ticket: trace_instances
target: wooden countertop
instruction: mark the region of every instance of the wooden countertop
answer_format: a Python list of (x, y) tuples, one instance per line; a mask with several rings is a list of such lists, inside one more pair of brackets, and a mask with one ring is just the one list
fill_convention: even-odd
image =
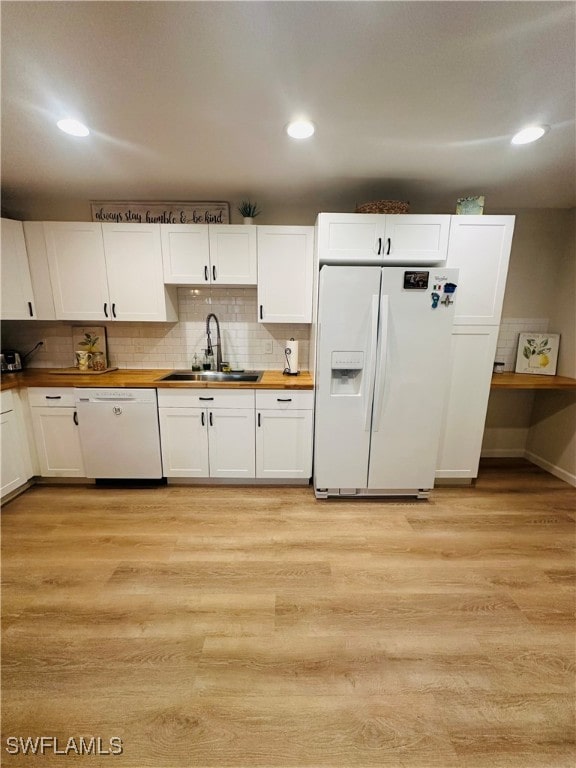
[(549, 390), (564, 389), (576, 389), (576, 379), (562, 376), (538, 375), (508, 372), (508, 373), (493, 374), (491, 385), (492, 389), (544, 389)]
[(66, 375), (49, 373), (51, 369), (31, 368), (19, 373), (2, 374), (1, 391), (21, 387), (86, 387), (143, 388), (147, 387), (158, 388), (218, 388), (312, 390), (314, 386), (312, 375), (307, 371), (303, 371), (297, 376), (287, 376), (280, 371), (266, 370), (259, 382), (173, 382), (159, 381), (162, 377), (170, 373), (173, 369), (120, 369), (108, 373), (93, 375)]

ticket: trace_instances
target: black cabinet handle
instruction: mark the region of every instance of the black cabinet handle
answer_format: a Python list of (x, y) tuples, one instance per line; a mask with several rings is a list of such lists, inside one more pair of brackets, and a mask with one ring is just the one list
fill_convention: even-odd
[(204, 268), (205, 281), (207, 281), (208, 283), (209, 278), (208, 271), (208, 267), (206, 264)]
[(258, 417), (257, 424), (258, 427), (261, 427), (261, 415), (262, 414), (258, 413)]
[(213, 416), (212, 412), (209, 412), (209, 422), (210, 426), (213, 426)]
[(378, 250), (377, 255), (381, 255), (382, 240), (381, 236), (379, 239), (378, 237)]
[(260, 305), (259, 310), (259, 315), (261, 321), (263, 318), (263, 305)]
[(212, 269), (213, 281), (216, 281), (216, 276), (217, 278), (216, 271), (216, 266), (214, 265), (213, 264)]
[(76, 411), (75, 411), (73, 415), (73, 420), (75, 425), (78, 426), (78, 415)]
[(386, 255), (390, 255), (391, 244), (391, 240), (389, 237), (387, 240), (387, 248)]
[(29, 301), (28, 304), (29, 313), (30, 317), (32, 317), (34, 316), (32, 302)]
[(115, 305), (115, 303), (112, 303), (112, 314), (114, 318), (116, 318)]
[(61, 396), (45, 396), (45, 399), (50, 400), (57, 400), (61, 399)]
[(201, 425), (204, 426), (205, 426), (205, 415), (203, 410), (201, 413)]
[(104, 313), (106, 318), (108, 318), (107, 303), (104, 303)]
[(204, 397), (200, 396), (199, 399), (199, 400), (204, 401), (213, 401), (214, 399), (214, 397)]
[(292, 402), (292, 398), (277, 398), (277, 401), (280, 402)]

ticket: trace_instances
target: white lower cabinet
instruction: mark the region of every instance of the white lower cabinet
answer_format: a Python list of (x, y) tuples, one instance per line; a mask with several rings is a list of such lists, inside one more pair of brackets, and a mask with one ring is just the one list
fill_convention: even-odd
[(450, 381), (448, 394), (445, 404), (443, 422), (436, 473), (436, 479), (457, 479), (470, 480), (477, 477), (495, 353), (498, 335), (498, 326), (454, 326), (450, 354)]
[(28, 393), (32, 419), (33, 429), (41, 476), (46, 477), (85, 477), (85, 473), (79, 435), (77, 414), (74, 403), (74, 389), (70, 388), (29, 388)]
[(25, 484), (30, 476), (25, 458), (25, 445), (22, 425), (19, 419), (15, 400), (18, 395), (11, 391), (7, 391), (0, 394), (0, 406), (1, 474), (0, 497), (3, 498)]
[(307, 479), (311, 477), (312, 471), (313, 419), (313, 392), (293, 392), (282, 390), (256, 392), (256, 413), (257, 417), (256, 438), (256, 477), (274, 479)]
[(255, 478), (255, 435), (254, 390), (205, 389), (201, 390), (159, 390), (158, 395), (163, 473), (165, 477), (200, 477), (246, 479)]

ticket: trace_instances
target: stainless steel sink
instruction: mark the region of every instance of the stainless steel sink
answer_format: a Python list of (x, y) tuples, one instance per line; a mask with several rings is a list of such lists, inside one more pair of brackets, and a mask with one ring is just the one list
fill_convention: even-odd
[(224, 372), (209, 371), (201, 372), (194, 372), (183, 370), (176, 370), (158, 379), (159, 381), (206, 382), (259, 382), (263, 374), (263, 371), (245, 370), (246, 371)]

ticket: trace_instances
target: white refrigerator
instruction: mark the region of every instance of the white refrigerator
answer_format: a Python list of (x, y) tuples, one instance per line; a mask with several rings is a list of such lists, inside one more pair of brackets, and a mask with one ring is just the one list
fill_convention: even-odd
[(443, 410), (449, 381), (450, 340), (457, 294), (458, 269), (439, 267), (325, 266), (320, 269), (317, 339), (314, 474), (315, 493), (318, 498), (334, 496), (410, 495), (425, 499), (434, 482)]

